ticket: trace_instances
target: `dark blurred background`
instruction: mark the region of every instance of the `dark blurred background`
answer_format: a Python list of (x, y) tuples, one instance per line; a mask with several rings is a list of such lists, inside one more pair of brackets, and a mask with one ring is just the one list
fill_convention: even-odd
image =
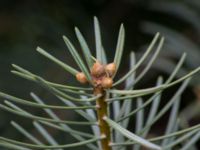
[[(40, 46), (62, 60), (73, 66), (74, 63), (62, 39), (62, 35), (67, 35), (79, 50), (80, 48), (74, 33), (74, 26), (79, 27), (86, 39), (92, 50), (94, 47), (93, 16), (97, 16), (100, 22), (104, 47), (111, 63), (114, 54), (119, 27), (123, 21), (126, 31), (126, 37), (124, 57), (121, 68), (121, 75), (128, 71), (122, 68), (128, 68), (128, 60), (130, 51), (135, 51), (138, 59), (140, 57), (156, 32), (160, 32), (166, 39), (165, 45), (159, 57), (148, 74), (137, 86), (138, 88), (147, 87), (156, 81), (157, 75), (162, 74), (165, 78), (170, 74), (183, 52), (187, 52), (187, 59), (182, 69), (176, 77), (182, 76), (185, 72), (193, 69), (200, 65), (200, 0), (194, 0), (116, 0), (56, 0), (58, 1), (46, 0), (41, 1), (33, 0), (0, 0), (0, 90), (23, 98), (29, 98), (29, 92), (33, 91), (42, 97), (46, 98), (48, 102), (56, 103), (46, 91), (33, 83), (24, 80), (15, 76), (10, 73), (12, 63), (17, 64), (52, 81), (63, 83), (77, 84), (71, 76), (58, 67), (41, 56), (35, 51), (36, 47)], [(22, 122), (25, 127), (32, 133), (37, 135), (31, 125), (30, 121), (15, 116), (0, 110), (0, 135), (25, 140), (10, 124), (10, 120), (14, 119)], [(196, 75), (189, 86), (184, 95), (180, 111), (184, 111), (190, 105), (197, 103), (200, 93), (199, 87), (200, 80), (198, 75)], [(198, 113), (194, 113), (191, 118), (187, 118), (190, 125), (192, 125), (200, 122)], [(172, 95), (174, 88), (166, 93), (163, 104)], [(36, 114), (41, 114), (40, 110), (29, 110)], [(56, 137), (61, 137), (57, 132), (52, 132)], [(62, 136), (59, 141), (67, 141)], [(164, 123), (158, 124), (162, 127)], [(66, 115), (61, 112), (60, 115)]]

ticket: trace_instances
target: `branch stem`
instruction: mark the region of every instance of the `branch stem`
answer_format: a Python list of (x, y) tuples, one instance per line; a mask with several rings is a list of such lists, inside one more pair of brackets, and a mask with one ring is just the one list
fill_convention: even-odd
[(106, 93), (103, 88), (99, 87), (95, 87), (94, 90), (94, 95), (97, 95), (101, 94), (102, 96), (98, 98), (96, 102), (97, 108), (98, 123), (99, 125), (100, 130), (100, 134), (105, 136), (107, 138), (102, 139), (101, 142), (102, 150), (112, 150), (111, 145), (110, 147), (111, 137), (110, 128), (106, 121), (105, 122), (104, 117), (107, 117), (108, 115), (107, 105), (106, 98)]

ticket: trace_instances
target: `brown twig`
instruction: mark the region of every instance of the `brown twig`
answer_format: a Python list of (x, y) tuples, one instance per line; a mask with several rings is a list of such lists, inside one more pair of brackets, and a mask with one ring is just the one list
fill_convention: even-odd
[(107, 124), (103, 118), (108, 115), (107, 104), (106, 100), (105, 102), (106, 96), (106, 94), (104, 90), (102, 89), (104, 88), (99, 87), (95, 87), (94, 90), (94, 95), (99, 95), (99, 94), (103, 95), (101, 97), (97, 99), (96, 103), (97, 107), (97, 114), (100, 131), (100, 134), (105, 136), (107, 138), (102, 139), (101, 142), (102, 150), (111, 150), (111, 147), (109, 145), (111, 138), (110, 133), (111, 135), (110, 131), (110, 128), (108, 124)]

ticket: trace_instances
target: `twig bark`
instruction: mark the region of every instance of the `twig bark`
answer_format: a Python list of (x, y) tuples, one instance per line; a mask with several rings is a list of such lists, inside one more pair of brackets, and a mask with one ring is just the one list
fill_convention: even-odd
[(107, 124), (103, 118), (108, 115), (107, 104), (106, 100), (105, 102), (106, 96), (106, 94), (104, 90), (102, 89), (104, 88), (99, 87), (95, 87), (94, 90), (94, 95), (99, 95), (99, 94), (103, 95), (101, 97), (97, 99), (96, 103), (97, 107), (97, 113), (99, 126), (101, 135), (103, 135), (107, 138), (102, 139), (101, 142), (102, 150), (112, 150), (111, 146), (109, 144), (111, 140), (111, 134), (109, 125)]

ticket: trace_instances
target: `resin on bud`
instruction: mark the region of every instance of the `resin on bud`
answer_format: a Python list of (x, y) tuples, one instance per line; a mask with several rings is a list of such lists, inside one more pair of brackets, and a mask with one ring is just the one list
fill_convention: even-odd
[(86, 77), (84, 73), (82, 72), (80, 72), (76, 74), (76, 78), (80, 83), (84, 84), (88, 82)]

